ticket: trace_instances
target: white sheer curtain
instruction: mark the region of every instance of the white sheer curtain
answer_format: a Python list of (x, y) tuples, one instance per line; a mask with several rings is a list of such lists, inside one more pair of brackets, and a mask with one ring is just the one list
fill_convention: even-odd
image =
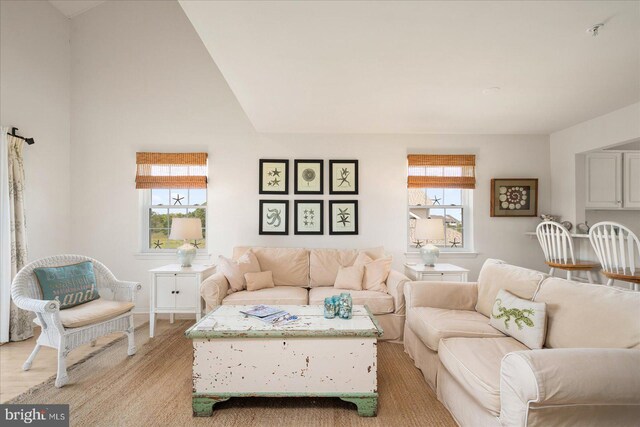
[(8, 142), (7, 138), (8, 128), (2, 127), (0, 130), (0, 342), (5, 342), (9, 341), (10, 298), (10, 287), (12, 278), (11, 267), (11, 244), (10, 221), (9, 190), (8, 153)]

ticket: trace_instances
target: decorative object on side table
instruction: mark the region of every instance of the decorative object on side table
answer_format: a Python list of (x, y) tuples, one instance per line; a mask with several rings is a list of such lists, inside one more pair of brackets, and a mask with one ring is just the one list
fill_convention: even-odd
[(440, 253), (438, 247), (428, 242), (431, 241), (444, 241), (445, 237), (444, 223), (442, 219), (438, 218), (429, 218), (425, 219), (420, 219), (416, 221), (415, 234), (415, 240), (425, 240), (427, 243), (419, 249), (425, 266), (434, 266)]
[(539, 218), (543, 221), (551, 221), (556, 222), (558, 221), (558, 217), (555, 215), (545, 214), (541, 214)]
[(330, 183), (329, 194), (351, 194), (353, 195), (358, 194), (358, 160), (329, 160), (329, 171)]
[(324, 160), (315, 160), (303, 159), (294, 161), (294, 194), (323, 194), (324, 175), (323, 170)]
[(279, 194), (281, 195), (288, 194), (288, 182), (289, 160), (283, 159), (259, 159), (259, 194)]
[(584, 223), (580, 223), (576, 225), (576, 231), (580, 234), (588, 234), (590, 229), (590, 227), (586, 221)]
[(173, 218), (171, 225), (171, 229), (169, 237), (170, 240), (183, 240), (184, 244), (177, 248), (177, 253), (178, 259), (182, 267), (190, 267), (197, 252), (195, 246), (188, 242), (188, 240), (198, 240), (203, 238), (202, 229), (202, 223), (200, 218)]
[(324, 200), (296, 200), (294, 203), (294, 234), (299, 235), (320, 235), (324, 234), (323, 209)]
[(260, 200), (260, 207), (259, 212), (260, 216), (259, 221), (259, 235), (288, 235), (288, 214), (289, 200)]
[(561, 224), (567, 231), (571, 231), (571, 230), (573, 227), (572, 223), (569, 221), (562, 221)]
[(538, 179), (530, 178), (525, 179), (491, 179), (491, 217), (533, 217), (537, 216), (538, 185)]
[(329, 202), (329, 219), (330, 223), (329, 234), (334, 235), (358, 235), (358, 200), (352, 200), (338, 201), (334, 200)]

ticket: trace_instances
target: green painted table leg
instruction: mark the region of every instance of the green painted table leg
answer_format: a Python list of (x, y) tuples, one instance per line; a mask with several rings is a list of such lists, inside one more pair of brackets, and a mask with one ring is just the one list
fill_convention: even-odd
[(371, 417), (376, 416), (377, 412), (378, 397), (364, 397), (360, 398), (354, 397), (341, 397), (342, 400), (356, 404), (359, 415), (365, 417)]
[(217, 403), (225, 401), (229, 399), (229, 397), (224, 398), (202, 397), (193, 397), (192, 400), (193, 415), (200, 417), (207, 417), (212, 415), (213, 411), (213, 406)]

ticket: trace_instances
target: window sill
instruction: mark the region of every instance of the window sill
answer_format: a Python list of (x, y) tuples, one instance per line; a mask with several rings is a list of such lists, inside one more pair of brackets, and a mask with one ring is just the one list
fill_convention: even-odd
[[(445, 252), (441, 251), (438, 259), (466, 259), (477, 258), (479, 253), (472, 251), (453, 251)], [(419, 251), (412, 251), (408, 252), (405, 252), (405, 257), (407, 261), (414, 260), (420, 260), (421, 256)]]
[[(175, 252), (164, 252), (160, 253), (148, 252), (139, 252), (134, 254), (134, 258), (140, 260), (176, 260), (177, 256)], [(211, 255), (210, 253), (198, 253), (195, 258), (195, 260), (200, 261), (210, 261)]]

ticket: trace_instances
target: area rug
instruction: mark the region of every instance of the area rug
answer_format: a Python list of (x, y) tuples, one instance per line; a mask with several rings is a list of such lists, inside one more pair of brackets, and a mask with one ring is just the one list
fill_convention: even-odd
[(355, 405), (336, 398), (234, 398), (216, 405), (212, 416), (207, 418), (192, 418), (191, 399), (192, 346), (190, 341), (182, 334), (193, 322), (178, 321), (149, 341), (147, 323), (136, 330), (137, 355), (126, 357), (127, 339), (119, 339), (69, 368), (70, 383), (61, 389), (56, 389), (53, 384), (55, 377), (6, 403), (69, 403), (71, 426), (175, 426), (198, 425), (235, 426), (241, 427), (266, 426), (455, 426), (454, 421), (427, 385), (420, 372), (403, 350), (403, 345), (384, 342), (379, 343), (378, 361), (379, 403), (377, 418), (358, 417)]

